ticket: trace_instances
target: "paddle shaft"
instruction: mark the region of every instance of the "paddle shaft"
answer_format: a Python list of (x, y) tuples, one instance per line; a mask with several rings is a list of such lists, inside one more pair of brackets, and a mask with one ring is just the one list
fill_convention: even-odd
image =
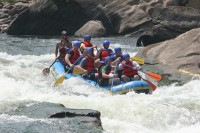
[(79, 58), (74, 62), (74, 63), (71, 68), (70, 66), (69, 69), (65, 74), (65, 75), (68, 74), (69, 71), (74, 68), (75, 64), (78, 62)]
[(157, 87), (151, 82), (150, 81), (143, 78), (141, 77), (143, 76), (139, 76), (150, 85), (153, 90), (154, 91), (155, 91)]
[(114, 76), (116, 73), (117, 68), (118, 64), (117, 62), (114, 70), (114, 74), (112, 78), (112, 82), (111, 89), (113, 88), (114, 80)]
[(58, 58), (58, 56), (54, 61), (49, 67), (49, 70), (51, 68)]
[[(152, 72), (151, 73), (140, 71), (144, 73), (153, 79), (157, 81), (159, 81), (163, 78), (158, 74), (156, 74)], [(128, 67), (132, 68), (134, 68), (128, 65), (124, 64), (124, 65)]]

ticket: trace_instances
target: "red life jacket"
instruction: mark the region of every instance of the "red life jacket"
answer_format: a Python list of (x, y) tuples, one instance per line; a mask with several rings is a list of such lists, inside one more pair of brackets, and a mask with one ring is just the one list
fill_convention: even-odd
[(91, 72), (95, 70), (94, 67), (94, 61), (95, 61), (93, 57), (88, 57), (86, 58), (88, 62), (86, 66), (86, 70), (89, 72)]
[(61, 47), (59, 50), (59, 51), (60, 54), (58, 58), (60, 62), (64, 65), (66, 64), (65, 60), (65, 56), (67, 53), (67, 51), (65, 47)]
[(91, 42), (87, 42), (86, 41), (82, 42), (85, 46), (86, 47), (92, 47), (93, 46)]
[(80, 52), (78, 50), (74, 50), (73, 48), (73, 53), (74, 53), (69, 59), (72, 64), (74, 64), (80, 56)]
[(101, 53), (100, 57), (101, 58), (99, 59), (104, 61), (107, 56), (111, 56), (111, 54), (109, 54), (113, 51), (110, 49), (106, 50), (105, 48)]
[(67, 53), (67, 51), (65, 47), (61, 47), (59, 50), (60, 56), (62, 55), (66, 55)]
[[(81, 42), (85, 45), (86, 49), (88, 47), (93, 47), (92, 43), (84, 41), (85, 42)], [(80, 50), (83, 55), (83, 53), (84, 49), (81, 47)]]
[(127, 62), (123, 61), (122, 63), (124, 75), (126, 75), (128, 77), (133, 77), (134, 75), (138, 75), (138, 74), (137, 70), (134, 70), (133, 67), (134, 67), (131, 61)]

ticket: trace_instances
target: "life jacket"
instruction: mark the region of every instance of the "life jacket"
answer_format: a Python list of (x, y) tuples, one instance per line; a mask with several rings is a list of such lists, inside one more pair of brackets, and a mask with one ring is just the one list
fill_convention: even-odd
[(94, 70), (94, 61), (95, 61), (93, 57), (86, 57), (86, 58), (88, 62), (86, 66), (86, 70), (89, 72), (95, 71)]
[(82, 42), (85, 46), (86, 47), (92, 47), (93, 46), (91, 42), (87, 42), (86, 41)]
[[(85, 42), (81, 42), (85, 45), (86, 49), (88, 47), (93, 47), (92, 43), (90, 42), (83, 41)], [(80, 50), (83, 55), (83, 53), (84, 49), (81, 47)]]
[(73, 48), (73, 54), (69, 59), (72, 64), (74, 64), (80, 56), (80, 52), (78, 50), (74, 50)]
[(100, 56), (100, 60), (103, 60), (104, 61), (106, 57), (111, 55), (112, 50), (110, 49), (105, 49), (101, 52)]
[(116, 55), (112, 56), (113, 58), (113, 60), (115, 60), (119, 57), (121, 57), (120, 62), (124, 61), (123, 60), (123, 56), (121, 55)]
[(111, 66), (107, 66), (106, 65), (105, 62), (100, 62), (100, 64), (98, 68), (98, 78), (102, 78), (102, 73), (100, 72), (101, 68), (101, 67), (106, 66), (106, 71), (105, 75), (106, 74), (109, 75), (111, 71), (112, 67), (111, 69)]
[(67, 51), (65, 47), (61, 47), (59, 50), (59, 54), (60, 53), (58, 58), (60, 62), (64, 65), (66, 65), (65, 58), (65, 57), (67, 53)]
[(134, 70), (133, 67), (134, 67), (131, 61), (127, 62), (123, 61), (122, 63), (124, 75), (126, 75), (128, 77), (133, 77), (134, 75), (138, 75), (138, 74), (137, 70)]

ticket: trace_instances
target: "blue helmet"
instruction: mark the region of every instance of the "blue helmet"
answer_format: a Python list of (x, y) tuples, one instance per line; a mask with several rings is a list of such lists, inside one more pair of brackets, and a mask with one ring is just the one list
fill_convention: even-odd
[(79, 42), (81, 41), (73, 41), (73, 46), (75, 46), (79, 47), (81, 43)]
[(92, 52), (92, 48), (86, 48), (86, 53)]
[(122, 48), (118, 47), (113, 50), (115, 50), (115, 54), (116, 53), (121, 51), (121, 49)]
[(84, 41), (90, 40), (89, 41), (91, 40), (91, 36), (89, 35), (85, 35), (84, 37)]
[(110, 56), (108, 56), (105, 58), (105, 62), (110, 61), (112, 61), (112, 57)]
[(103, 42), (103, 46), (108, 45), (111, 43), (107, 40), (104, 40)]
[(129, 57), (131, 56), (127, 53), (123, 55), (123, 58), (128, 57)]

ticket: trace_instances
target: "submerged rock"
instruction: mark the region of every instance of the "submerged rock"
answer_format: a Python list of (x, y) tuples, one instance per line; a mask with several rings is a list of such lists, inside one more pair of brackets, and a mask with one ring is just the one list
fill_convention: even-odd
[[(64, 107), (62, 104), (58, 104), (43, 102), (42, 103), (36, 102), (21, 102), (23, 103), (17, 102), (19, 103), (13, 103), (13, 105), (8, 107), (11, 109), (2, 110), (1, 109), (0, 114), (7, 114), (14, 117), (18, 117), (20, 125), (21, 126), (16, 126), (19, 124), (14, 121), (9, 121), (9, 125), (3, 124), (5, 126), (9, 127), (11, 124), (10, 128), (5, 128), (1, 126), (0, 132), (14, 132), (18, 131), (25, 132), (46, 132), (50, 133), (57, 132), (61, 133), (70, 132), (95, 132), (99, 133), (103, 132), (103, 129), (101, 125), (100, 114), (100, 112), (94, 110), (86, 109), (72, 109)], [(22, 119), (20, 122), (20, 117), (22, 117)], [(14, 105), (15, 107), (12, 106)], [(10, 108), (13, 107), (12, 109)]]

